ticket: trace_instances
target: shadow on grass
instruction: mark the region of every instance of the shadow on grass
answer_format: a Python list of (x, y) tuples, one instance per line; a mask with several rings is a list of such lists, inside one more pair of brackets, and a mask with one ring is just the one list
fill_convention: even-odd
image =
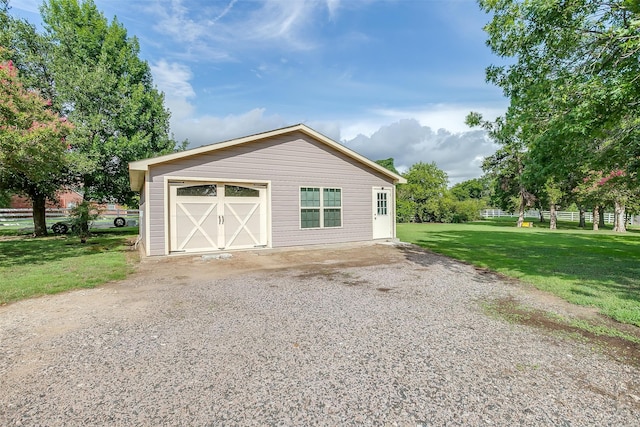
[(80, 243), (79, 238), (74, 236), (63, 236), (32, 238), (22, 238), (7, 240), (0, 240), (0, 268), (24, 265), (35, 265), (63, 259), (87, 255), (93, 255), (111, 251), (120, 250), (126, 242), (126, 237), (136, 233), (137, 228), (123, 228), (110, 230), (101, 230), (93, 235), (85, 244)]

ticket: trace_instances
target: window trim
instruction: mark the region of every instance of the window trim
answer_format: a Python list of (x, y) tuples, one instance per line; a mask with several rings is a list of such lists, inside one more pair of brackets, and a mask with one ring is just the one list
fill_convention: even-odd
[[(329, 187), (309, 185), (300, 185), (298, 191), (298, 226), (300, 230), (336, 229), (343, 228), (344, 221), (343, 220), (343, 208), (344, 204), (343, 195), (343, 187)], [(302, 209), (319, 209), (319, 227), (302, 227)], [(320, 206), (302, 206), (302, 189), (318, 189), (320, 194)], [(340, 226), (324, 226), (324, 219), (325, 209), (338, 209), (340, 212)], [(333, 190), (340, 190), (340, 206), (324, 206), (324, 189)]]

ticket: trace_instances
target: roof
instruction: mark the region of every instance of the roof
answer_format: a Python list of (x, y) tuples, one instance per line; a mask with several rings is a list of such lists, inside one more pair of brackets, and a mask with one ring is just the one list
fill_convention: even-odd
[(136, 191), (140, 191), (144, 182), (145, 174), (151, 166), (189, 157), (212, 152), (234, 146), (251, 143), (257, 141), (294, 132), (301, 132), (321, 143), (355, 160), (365, 166), (392, 179), (394, 183), (406, 183), (405, 179), (339, 143), (327, 137), (303, 124), (298, 124), (292, 126), (213, 144), (201, 146), (196, 148), (147, 159), (131, 162), (129, 164), (130, 185), (132, 190)]

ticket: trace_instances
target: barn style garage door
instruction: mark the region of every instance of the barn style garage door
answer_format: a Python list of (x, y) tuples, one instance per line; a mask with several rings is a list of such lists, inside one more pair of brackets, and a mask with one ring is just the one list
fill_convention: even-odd
[(217, 250), (262, 247), (267, 246), (267, 229), (266, 186), (243, 184), (184, 182), (170, 182), (170, 252), (196, 252)]

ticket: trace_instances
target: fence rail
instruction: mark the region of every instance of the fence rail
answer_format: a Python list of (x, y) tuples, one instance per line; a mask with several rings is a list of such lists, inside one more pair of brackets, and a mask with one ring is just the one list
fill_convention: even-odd
[[(13, 209), (3, 208), (0, 211), (0, 226), (33, 227), (32, 220), (33, 216), (33, 212), (31, 208), (17, 208)], [(95, 224), (112, 222), (115, 218), (120, 217), (125, 218), (127, 223), (135, 224), (139, 216), (139, 209), (114, 209), (112, 210), (105, 210), (100, 213), (98, 220), (94, 222)], [(47, 209), (45, 212), (47, 224), (49, 225), (59, 221), (67, 221), (70, 217), (71, 209), (57, 208)]]
[[(0, 219), (5, 218), (32, 218), (33, 212), (31, 208), (15, 208), (11, 209), (7, 208), (0, 208)], [(129, 209), (125, 210), (119, 209), (107, 210), (100, 212), (100, 216), (110, 217), (138, 215), (139, 211), (138, 209)], [(59, 208), (55, 208), (53, 209), (46, 209), (46, 217), (63, 217), (70, 216), (71, 209)]]
[[(483, 218), (506, 217), (518, 217), (519, 214), (507, 212), (497, 209), (486, 209), (481, 211), (481, 215)], [(565, 221), (573, 221), (578, 222), (580, 216), (579, 212), (565, 211), (557, 211), (557, 219)], [(529, 218), (540, 219), (540, 214), (541, 212), (544, 218), (547, 222), (550, 218), (550, 212), (548, 211), (529, 210), (524, 213), (525, 218)], [(606, 224), (614, 224), (614, 213), (607, 212), (602, 214)], [(585, 212), (585, 222), (593, 222), (593, 216), (592, 212)], [(630, 218), (630, 222), (634, 224), (638, 221), (640, 221), (640, 217), (632, 215)]]

